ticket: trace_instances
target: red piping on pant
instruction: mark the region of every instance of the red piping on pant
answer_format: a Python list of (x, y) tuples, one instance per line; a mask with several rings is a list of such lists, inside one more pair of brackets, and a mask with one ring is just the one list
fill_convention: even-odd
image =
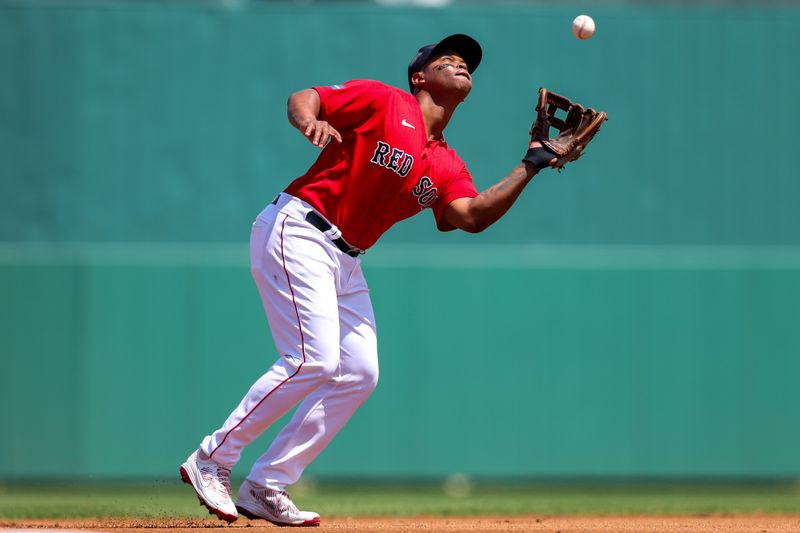
[(224, 443), (228, 436), (247, 420), (250, 415), (257, 410), (266, 399), (279, 388), (299, 373), (306, 361), (303, 330), (295, 297), (289, 274), (286, 265), (284, 251), (284, 236), (285, 222), (289, 215), (285, 215), (281, 229), (281, 256), (283, 267), (292, 298), (292, 300), (297, 318), (298, 327), (300, 332), (301, 348), (303, 359), (295, 372), (276, 386), (260, 400), (256, 406), (252, 409), (232, 428), (228, 431), (220, 442), (209, 455), (210, 459), (213, 455)]

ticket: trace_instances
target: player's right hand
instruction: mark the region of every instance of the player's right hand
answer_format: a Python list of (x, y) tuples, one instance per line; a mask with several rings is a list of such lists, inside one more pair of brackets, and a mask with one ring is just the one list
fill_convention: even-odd
[(322, 148), (328, 143), (330, 139), (334, 139), (341, 144), (342, 138), (339, 132), (328, 123), (329, 122), (318, 120), (312, 120), (306, 127), (304, 133), (305, 137), (315, 146)]

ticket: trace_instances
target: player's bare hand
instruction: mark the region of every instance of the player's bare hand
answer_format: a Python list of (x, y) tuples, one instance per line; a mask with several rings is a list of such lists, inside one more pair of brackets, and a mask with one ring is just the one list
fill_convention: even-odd
[(341, 144), (342, 138), (339, 132), (326, 121), (315, 120), (310, 122), (309, 122), (305, 129), (304, 134), (313, 145), (322, 148), (328, 143), (330, 139), (334, 139)]

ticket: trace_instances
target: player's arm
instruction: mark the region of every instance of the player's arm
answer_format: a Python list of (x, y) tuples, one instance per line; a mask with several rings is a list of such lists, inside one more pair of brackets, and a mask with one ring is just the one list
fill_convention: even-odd
[(289, 122), (309, 140), (314, 146), (324, 147), (331, 137), (341, 144), (342, 138), (339, 132), (327, 122), (318, 119), (321, 107), (320, 95), (313, 89), (305, 89), (292, 94), (288, 99), (287, 110)]
[[(546, 167), (556, 161), (556, 157), (550, 158), (550, 154), (544, 153), (545, 160), (533, 164), (527, 161), (523, 161), (501, 180), (491, 187), (483, 191), (474, 198), (459, 198), (451, 202), (445, 209), (443, 216), (448, 223), (457, 228), (472, 233), (481, 232), (498, 220), (510, 209), (523, 190), (540, 168)], [(541, 143), (531, 143), (531, 149), (541, 148)]]

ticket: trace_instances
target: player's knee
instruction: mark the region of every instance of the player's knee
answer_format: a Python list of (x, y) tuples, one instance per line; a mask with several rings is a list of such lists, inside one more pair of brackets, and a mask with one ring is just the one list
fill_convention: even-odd
[(363, 363), (353, 370), (358, 387), (359, 390), (363, 392), (365, 396), (370, 394), (375, 388), (378, 382), (379, 374), (379, 367), (377, 358), (372, 358), (361, 362)]
[(377, 357), (371, 365), (369, 365), (368, 370), (364, 376), (365, 383), (369, 386), (370, 390), (373, 390), (377, 385), (379, 377), (379, 367)]

